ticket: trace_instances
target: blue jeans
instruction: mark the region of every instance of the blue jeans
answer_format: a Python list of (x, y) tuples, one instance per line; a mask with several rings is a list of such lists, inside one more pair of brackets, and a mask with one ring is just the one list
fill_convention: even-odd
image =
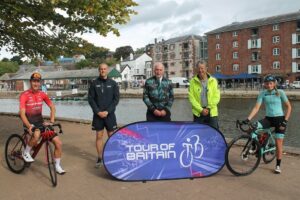
[(209, 125), (217, 129), (219, 129), (218, 120), (218, 116), (213, 117), (207, 116), (201, 116), (201, 115), (198, 117), (194, 115), (194, 122), (205, 124)]

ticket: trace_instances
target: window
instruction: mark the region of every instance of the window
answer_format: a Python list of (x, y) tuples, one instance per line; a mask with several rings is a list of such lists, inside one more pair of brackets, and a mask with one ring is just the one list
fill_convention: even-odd
[(220, 35), (218, 33), (216, 36), (216, 39), (220, 39)]
[(156, 54), (156, 60), (160, 61), (161, 59), (161, 54)]
[(297, 29), (300, 29), (300, 20), (298, 20), (297, 23)]
[(139, 74), (139, 69), (136, 69), (136, 73)]
[(189, 45), (186, 41), (183, 45), (184, 50), (185, 49), (188, 49), (189, 47)]
[(164, 45), (163, 49), (164, 51), (168, 51), (168, 45)]
[(172, 61), (170, 64), (171, 67), (174, 67), (175, 65), (174, 61), (173, 63)]
[(280, 41), (280, 36), (274, 36), (272, 37), (273, 43), (279, 43)]
[(175, 48), (175, 44), (170, 44), (169, 49), (169, 50), (173, 51)]
[(258, 61), (259, 58), (258, 53), (259, 52), (252, 52), (251, 56), (251, 60), (254, 61)]
[(235, 37), (239, 36), (238, 35), (237, 31), (233, 31), (235, 32), (232, 32), (232, 36)]
[(220, 44), (216, 44), (216, 49), (220, 49)]
[(189, 61), (184, 61), (185, 65), (183, 66), (188, 67), (189, 67)]
[(274, 61), (273, 64), (273, 69), (280, 69), (280, 62), (278, 61)]
[(258, 39), (249, 39), (248, 42), (248, 49), (257, 48), (261, 48), (261, 39), (260, 38)]
[(233, 44), (233, 48), (237, 48), (238, 46), (238, 41), (234, 41)]
[(300, 48), (298, 48), (297, 51), (297, 58), (299, 58), (300, 56)]
[(300, 63), (297, 63), (297, 71), (300, 71)]
[(238, 52), (233, 52), (233, 59), (238, 59)]
[(218, 53), (216, 55), (216, 60), (221, 60), (221, 55), (222, 54)]
[(165, 53), (163, 55), (163, 60), (168, 60), (168, 55), (169, 54)]
[(175, 53), (171, 53), (170, 55), (170, 59), (175, 59), (175, 55), (177, 55)]
[(216, 65), (216, 69), (215, 67), (216, 72), (221, 72), (221, 65)]
[(233, 64), (233, 71), (239, 71), (239, 64)]
[(253, 73), (258, 73), (258, 65), (252, 65), (251, 68), (252, 68), (251, 71)]
[(280, 55), (280, 49), (278, 48), (273, 48), (273, 55), (276, 56)]
[(161, 51), (161, 46), (156, 46), (156, 53), (160, 53)]
[(189, 57), (189, 52), (184, 52), (183, 57), (184, 59), (188, 59)]
[(258, 28), (254, 28), (250, 30), (252, 31), (251, 32), (253, 36), (257, 35), (258, 33)]
[(300, 34), (297, 34), (296, 37), (296, 43), (300, 43)]
[(279, 24), (274, 24), (273, 27), (273, 31), (275, 31), (279, 30)]

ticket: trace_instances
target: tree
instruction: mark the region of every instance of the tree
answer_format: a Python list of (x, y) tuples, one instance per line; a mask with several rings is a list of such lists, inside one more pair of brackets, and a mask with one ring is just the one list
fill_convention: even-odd
[(0, 76), (1, 76), (6, 73), (13, 73), (17, 72), (19, 68), (18, 63), (14, 62), (5, 62), (1, 61), (0, 64)]
[(131, 54), (129, 53), (134, 53), (133, 48), (130, 46), (125, 46), (121, 47), (118, 47), (115, 52), (114, 57), (118, 59), (119, 61), (121, 57), (124, 59), (128, 57)]
[(82, 39), (75, 36), (94, 31), (99, 34), (105, 36), (110, 32), (119, 35), (118, 29), (114, 25), (127, 23), (130, 19), (130, 15), (137, 13), (131, 8), (137, 5), (133, 0), (91, 0), (87, 1), (79, 0), (2, 0), (0, 3), (0, 47), (7, 46), (8, 50), (21, 56), (25, 55), (31, 57), (43, 57), (47, 59), (53, 59), (60, 55), (70, 54), (78, 45), (82, 43)]
[(145, 53), (145, 47), (140, 47), (142, 48), (137, 48), (135, 52), (135, 54), (141, 54)]
[(77, 69), (82, 69), (88, 67), (92, 67), (93, 63), (89, 60), (85, 59), (87, 60), (82, 60), (77, 63), (75, 64), (77, 65), (75, 65)]
[(8, 58), (4, 58), (3, 57), (2, 62), (9, 62), (9, 59)]
[(11, 62), (15, 62), (19, 64), (19, 65), (23, 64), (23, 61), (22, 61), (20, 56), (13, 56), (10, 60)]

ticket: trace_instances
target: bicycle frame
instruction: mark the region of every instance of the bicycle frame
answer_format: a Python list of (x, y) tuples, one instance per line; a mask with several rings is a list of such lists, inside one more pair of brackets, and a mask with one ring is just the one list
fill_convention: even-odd
[(260, 154), (262, 155), (268, 152), (270, 152), (276, 150), (276, 145), (273, 145), (275, 146), (270, 148), (267, 146), (271, 143), (275, 144), (275, 140), (273, 134), (272, 128), (268, 128), (266, 129), (257, 129), (251, 132), (251, 138), (256, 140), (259, 141), (259, 140), (258, 136), (264, 133), (266, 133), (268, 134), (268, 138), (263, 142), (265, 143), (261, 145), (260, 150)]

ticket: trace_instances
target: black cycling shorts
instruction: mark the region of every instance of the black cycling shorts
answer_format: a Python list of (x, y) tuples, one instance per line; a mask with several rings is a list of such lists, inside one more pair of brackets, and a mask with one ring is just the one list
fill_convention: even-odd
[(100, 118), (98, 115), (94, 114), (93, 119), (92, 126), (92, 130), (100, 131), (104, 129), (104, 128), (108, 131), (113, 131), (117, 129), (117, 126), (116, 117), (114, 113), (109, 113), (106, 118)]
[(285, 134), (285, 130), (280, 130), (280, 125), (284, 120), (285, 119), (284, 116), (272, 117), (270, 117), (266, 116), (265, 118), (259, 121), (262, 125), (264, 129), (265, 128), (266, 130), (266, 128), (275, 127), (275, 133)]

